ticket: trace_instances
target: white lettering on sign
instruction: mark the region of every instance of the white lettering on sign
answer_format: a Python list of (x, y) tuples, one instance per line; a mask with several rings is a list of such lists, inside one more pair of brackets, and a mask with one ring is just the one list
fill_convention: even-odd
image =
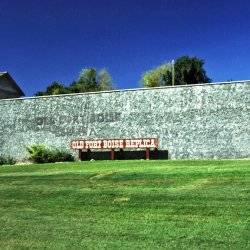
[(158, 148), (158, 143), (159, 143), (158, 139), (154, 138), (144, 138), (142, 139), (110, 139), (90, 140), (83, 140), (79, 139), (77, 140), (73, 140), (71, 143), (71, 148), (74, 149), (116, 149), (137, 148)]

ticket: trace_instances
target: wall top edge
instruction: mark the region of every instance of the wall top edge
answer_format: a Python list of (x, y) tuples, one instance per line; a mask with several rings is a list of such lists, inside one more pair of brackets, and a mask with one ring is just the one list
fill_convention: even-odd
[(95, 94), (96, 95), (106, 93), (124, 92), (141, 91), (150, 91), (162, 89), (166, 89), (185, 88), (189, 88), (201, 86), (214, 86), (231, 85), (243, 83), (250, 83), (250, 80), (241, 80), (239, 81), (217, 82), (199, 84), (179, 85), (172, 86), (168, 86), (141, 88), (120, 89), (115, 90), (103, 91), (94, 92), (74, 93), (66, 94), (54, 95), (36, 96), (26, 97), (14, 98), (0, 99), (0, 102), (7, 101), (20, 100), (39, 99), (50, 98), (61, 97), (74, 96), (87, 95), (91, 95)]

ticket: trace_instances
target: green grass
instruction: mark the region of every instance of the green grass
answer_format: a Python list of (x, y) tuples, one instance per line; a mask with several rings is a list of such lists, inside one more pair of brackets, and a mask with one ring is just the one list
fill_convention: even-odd
[(7, 249), (113, 249), (246, 249), (250, 249), (250, 229), (249, 225), (250, 211), (250, 160), (232, 160), (218, 161), (108, 161), (35, 165), (23, 166), (0, 166), (0, 249)]

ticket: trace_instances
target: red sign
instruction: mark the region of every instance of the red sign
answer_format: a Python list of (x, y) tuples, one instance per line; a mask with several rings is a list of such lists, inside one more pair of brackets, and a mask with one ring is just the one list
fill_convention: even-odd
[(83, 140), (79, 139), (71, 141), (71, 148), (74, 149), (118, 149), (139, 148), (157, 148), (158, 146), (158, 139), (154, 138), (145, 138), (141, 139), (110, 139), (90, 140)]

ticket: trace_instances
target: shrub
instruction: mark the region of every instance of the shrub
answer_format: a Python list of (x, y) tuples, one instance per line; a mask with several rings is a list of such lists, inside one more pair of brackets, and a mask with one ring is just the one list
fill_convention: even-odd
[(13, 157), (7, 156), (0, 156), (0, 165), (13, 165), (17, 162), (16, 161)]
[(74, 161), (74, 158), (72, 154), (68, 152), (57, 149), (52, 149), (48, 148), (43, 145), (32, 145), (26, 148), (29, 154), (29, 158), (32, 162), (37, 163), (50, 163), (68, 161)]

